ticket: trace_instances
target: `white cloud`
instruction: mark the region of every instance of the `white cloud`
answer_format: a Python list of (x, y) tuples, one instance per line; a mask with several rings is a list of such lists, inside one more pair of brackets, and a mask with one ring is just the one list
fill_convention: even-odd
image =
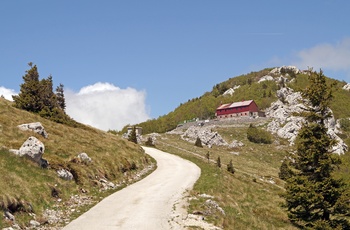
[(109, 83), (99, 83), (101, 82), (84, 87), (77, 93), (67, 90), (65, 91), (66, 109), (67, 114), (79, 122), (104, 130), (112, 129), (121, 130), (125, 125), (139, 123), (144, 121), (150, 118), (149, 114), (146, 111), (146, 107), (145, 103), (146, 93), (143, 91), (138, 91), (132, 88), (121, 89)]
[(348, 78), (350, 75), (350, 38), (346, 38), (335, 44), (323, 43), (325, 44), (320, 44), (310, 48), (302, 50), (296, 53), (296, 62), (293, 64), (302, 69), (307, 69), (307, 67), (312, 67), (316, 70), (320, 69), (327, 69), (333, 71), (342, 71), (348, 74)]
[(17, 95), (17, 93), (12, 89), (8, 89), (2, 86), (0, 86), (0, 96), (4, 96), (5, 98), (6, 99), (12, 101), (13, 101), (12, 96), (13, 95)]

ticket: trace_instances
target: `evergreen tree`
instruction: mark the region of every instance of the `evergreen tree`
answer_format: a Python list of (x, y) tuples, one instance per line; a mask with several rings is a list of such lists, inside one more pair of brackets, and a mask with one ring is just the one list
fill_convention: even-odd
[(131, 131), (129, 135), (129, 136), (128, 140), (135, 143), (136, 145), (137, 143), (137, 138), (136, 131), (136, 127), (134, 126)]
[(26, 71), (26, 74), (22, 77), (24, 81), (24, 83), (20, 85), (20, 93), (17, 95), (13, 96), (14, 104), (15, 107), (26, 110), (32, 112), (39, 112), (42, 108), (40, 97), (40, 88), (39, 75), (36, 64), (33, 66), (31, 62), (27, 64), (31, 67), (30, 69)]
[(203, 147), (202, 144), (202, 142), (200, 138), (198, 136), (195, 142), (195, 146), (199, 147)]
[(59, 84), (61, 85), (57, 86), (56, 90), (56, 94), (58, 106), (61, 110), (65, 111), (66, 107), (66, 104), (64, 94), (64, 86), (63, 84)]
[(325, 77), (321, 71), (318, 73), (311, 70), (309, 73), (310, 86), (304, 91), (303, 96), (308, 99), (309, 103), (306, 119), (307, 121), (299, 132), (296, 144), (297, 150), (294, 156), (295, 162), (291, 166), (294, 173), (286, 181), (285, 187), (286, 191), (284, 195), (289, 218), (293, 223), (302, 228), (321, 229), (332, 229), (336, 228), (347, 229), (350, 227), (347, 221), (342, 216), (350, 213), (349, 198), (346, 192), (344, 183), (340, 180), (333, 178), (332, 173), (336, 166), (340, 164), (339, 156), (331, 153), (330, 149), (336, 142), (327, 135), (327, 130), (324, 123), (325, 119), (330, 115), (328, 107), (332, 98), (331, 87), (327, 85)]
[(233, 175), (235, 173), (235, 169), (234, 169), (232, 160), (230, 160), (229, 165), (228, 163), (227, 168), (228, 172), (231, 172)]
[(221, 160), (220, 156), (218, 156), (217, 161), (217, 167), (221, 168)]

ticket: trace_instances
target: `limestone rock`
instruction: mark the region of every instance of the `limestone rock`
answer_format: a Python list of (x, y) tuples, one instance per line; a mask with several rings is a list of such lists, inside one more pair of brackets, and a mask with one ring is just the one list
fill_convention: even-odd
[[(270, 107), (266, 109), (266, 116), (274, 119), (268, 124), (267, 129), (269, 131), (272, 133), (276, 133), (279, 137), (283, 138), (288, 139), (291, 145), (293, 145), (299, 131), (305, 122), (305, 118), (297, 115), (302, 112), (306, 109), (305, 103), (308, 102), (302, 98), (300, 92), (295, 92), (291, 89), (286, 87), (281, 89), (277, 91), (277, 96), (279, 100), (273, 103), (272, 103)], [(337, 140), (337, 144), (331, 148), (333, 152), (339, 154), (344, 154), (348, 147), (340, 137), (336, 133), (340, 133), (339, 126), (335, 120), (333, 116), (332, 116), (325, 121), (325, 125), (328, 130), (328, 135), (333, 139)], [(332, 112), (329, 108), (329, 110), (332, 115)]]
[(261, 77), (259, 81), (257, 82), (260, 83), (264, 81), (273, 81), (274, 79), (272, 76), (268, 75)]
[(234, 87), (227, 90), (223, 93), (224, 97), (226, 95), (228, 95), (232, 96), (234, 93), (236, 89), (240, 88), (240, 85), (236, 85), (238, 86), (234, 86)]
[(350, 88), (350, 83), (347, 83), (347, 84), (343, 86), (344, 91), (345, 90), (348, 90), (349, 92)]
[(57, 170), (57, 173), (59, 177), (65, 180), (73, 180), (74, 177), (73, 177), (72, 173), (65, 169), (61, 169)]
[(294, 72), (296, 74), (301, 73), (301, 69), (300, 71), (297, 67), (293, 66), (281, 66), (283, 67), (278, 67), (273, 69), (273, 70), (270, 71), (271, 74), (281, 74), (290, 72)]
[(213, 145), (222, 146), (227, 146), (228, 144), (221, 136), (220, 134), (216, 132), (212, 132), (212, 130), (213, 126), (207, 126), (203, 127), (199, 126), (191, 126), (186, 130), (182, 136), (181, 134), (182, 139), (183, 139), (192, 143), (196, 143), (195, 142), (198, 136), (199, 137), (204, 145), (208, 145), (206, 146), (210, 147)]
[(80, 153), (78, 156), (79, 160), (80, 158), (82, 162), (86, 163), (90, 163), (92, 160), (88, 155), (87, 153)]
[(44, 154), (45, 148), (44, 144), (39, 140), (35, 137), (31, 136), (22, 144), (21, 148), (17, 151), (16, 150), (12, 150), (10, 151), (21, 157), (23, 156), (27, 156), (27, 157), (40, 165), (42, 165), (43, 161), (47, 161), (42, 159), (42, 155)]
[(44, 128), (40, 122), (33, 122), (35, 123), (22, 124), (18, 126), (19, 129), (23, 131), (25, 131), (29, 130), (39, 134), (40, 136), (41, 134), (44, 138), (48, 138), (48, 135)]

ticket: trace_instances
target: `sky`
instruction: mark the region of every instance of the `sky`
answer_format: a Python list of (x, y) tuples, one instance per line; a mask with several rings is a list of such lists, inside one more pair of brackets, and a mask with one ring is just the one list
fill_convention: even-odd
[(301, 69), (312, 67), (316, 70), (321, 68), (328, 77), (350, 82), (350, 1), (346, 0), (247, 0), (243, 1), (225, 0), (129, 0), (125, 1), (117, 0), (50, 0), (1, 0), (0, 5), (0, 94), (11, 100), (11, 94), (18, 94), (23, 81), (22, 77), (29, 68), (28, 63), (32, 62), (37, 66), (41, 79), (52, 75), (55, 86), (63, 83), (67, 105), (66, 113), (76, 120), (104, 130), (119, 130), (127, 124), (135, 124), (164, 115), (172, 111), (181, 104), (212, 90), (213, 86), (232, 77), (270, 67), (293, 65)]

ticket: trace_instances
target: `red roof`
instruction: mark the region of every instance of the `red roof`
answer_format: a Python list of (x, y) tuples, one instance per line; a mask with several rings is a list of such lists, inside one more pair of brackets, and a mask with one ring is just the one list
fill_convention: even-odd
[(247, 100), (249, 101), (236, 102), (228, 104), (224, 104), (220, 105), (217, 109), (218, 110), (229, 108), (233, 108), (245, 106), (249, 106), (253, 101), (254, 100)]

